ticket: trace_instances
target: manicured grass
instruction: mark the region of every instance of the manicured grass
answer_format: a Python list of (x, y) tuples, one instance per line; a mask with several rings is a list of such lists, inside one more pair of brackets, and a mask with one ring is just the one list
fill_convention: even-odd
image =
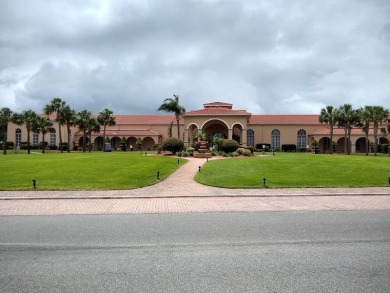
[(266, 186), (270, 188), (283, 187), (360, 187), (389, 186), (388, 181), (390, 174), (390, 158), (383, 155), (375, 157), (371, 155), (367, 157), (363, 155), (317, 155), (305, 153), (278, 153), (274, 156), (266, 152), (266, 155), (247, 158), (235, 158), (220, 160), (212, 160), (202, 167), (201, 172), (196, 175), (196, 181), (208, 185), (221, 187), (238, 188), (255, 188), (263, 187), (263, 178), (266, 178)]
[[(21, 153), (17, 154), (10, 152), (6, 155), (0, 155), (0, 190), (32, 190), (32, 180), (36, 178), (37, 186), (37, 190), (99, 190), (130, 189), (154, 184), (165, 178), (178, 168), (178, 159), (174, 157), (147, 155), (141, 155), (140, 152), (119, 152), (105, 153), (101, 152), (81, 153), (49, 153), (42, 155), (38, 151), (34, 151), (29, 155)], [(180, 164), (184, 164), (186, 160), (180, 158)], [(157, 179), (157, 172), (160, 171), (160, 180)]]

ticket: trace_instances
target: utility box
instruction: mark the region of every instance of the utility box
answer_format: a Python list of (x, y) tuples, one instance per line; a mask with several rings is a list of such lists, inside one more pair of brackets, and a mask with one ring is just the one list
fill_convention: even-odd
[(109, 143), (105, 143), (104, 150), (106, 152), (111, 152), (112, 151), (111, 144)]

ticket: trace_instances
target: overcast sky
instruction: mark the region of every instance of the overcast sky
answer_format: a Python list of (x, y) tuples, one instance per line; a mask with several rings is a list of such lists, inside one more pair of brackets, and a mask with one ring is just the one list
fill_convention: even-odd
[(349, 102), (356, 108), (366, 105), (380, 105), (390, 109), (390, 0), (299, 0), (271, 1), (165, 0), (156, 1), (136, 0), (72, 0), (0, 0), (0, 107), (8, 107), (17, 112), (29, 109), (39, 112), (54, 97), (60, 97), (76, 110), (88, 109), (96, 114), (107, 106), (117, 114), (154, 114), (163, 100), (176, 94), (180, 96), (180, 102), (188, 111), (202, 108), (203, 103), (218, 101), (232, 103), (235, 109), (245, 109), (254, 114), (318, 114), (325, 105), (337, 106)]

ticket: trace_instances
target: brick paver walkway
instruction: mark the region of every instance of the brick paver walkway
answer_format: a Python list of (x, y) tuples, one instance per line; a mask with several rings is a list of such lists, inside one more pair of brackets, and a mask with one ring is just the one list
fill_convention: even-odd
[(94, 191), (0, 191), (0, 215), (36, 215), (59, 214), (106, 214), (139, 213), (196, 212), (261, 211), (316, 210), (334, 210), (390, 209), (390, 187), (372, 188), (324, 188), (254, 189), (228, 189), (205, 186), (196, 182), (192, 179), (207, 160), (190, 158), (188, 162), (179, 168), (167, 179), (155, 185), (137, 189), (129, 190)]

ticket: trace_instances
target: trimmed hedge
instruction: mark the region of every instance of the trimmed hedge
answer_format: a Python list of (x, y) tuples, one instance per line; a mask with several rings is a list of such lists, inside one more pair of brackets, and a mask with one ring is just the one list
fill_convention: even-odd
[(239, 143), (236, 141), (232, 139), (223, 139), (222, 141), (221, 139), (219, 146), (221, 151), (225, 152), (226, 153), (232, 153), (236, 151), (239, 147)]
[(165, 151), (169, 151), (175, 154), (180, 151), (184, 148), (184, 142), (178, 138), (172, 137), (167, 139), (162, 143), (161, 149)]

